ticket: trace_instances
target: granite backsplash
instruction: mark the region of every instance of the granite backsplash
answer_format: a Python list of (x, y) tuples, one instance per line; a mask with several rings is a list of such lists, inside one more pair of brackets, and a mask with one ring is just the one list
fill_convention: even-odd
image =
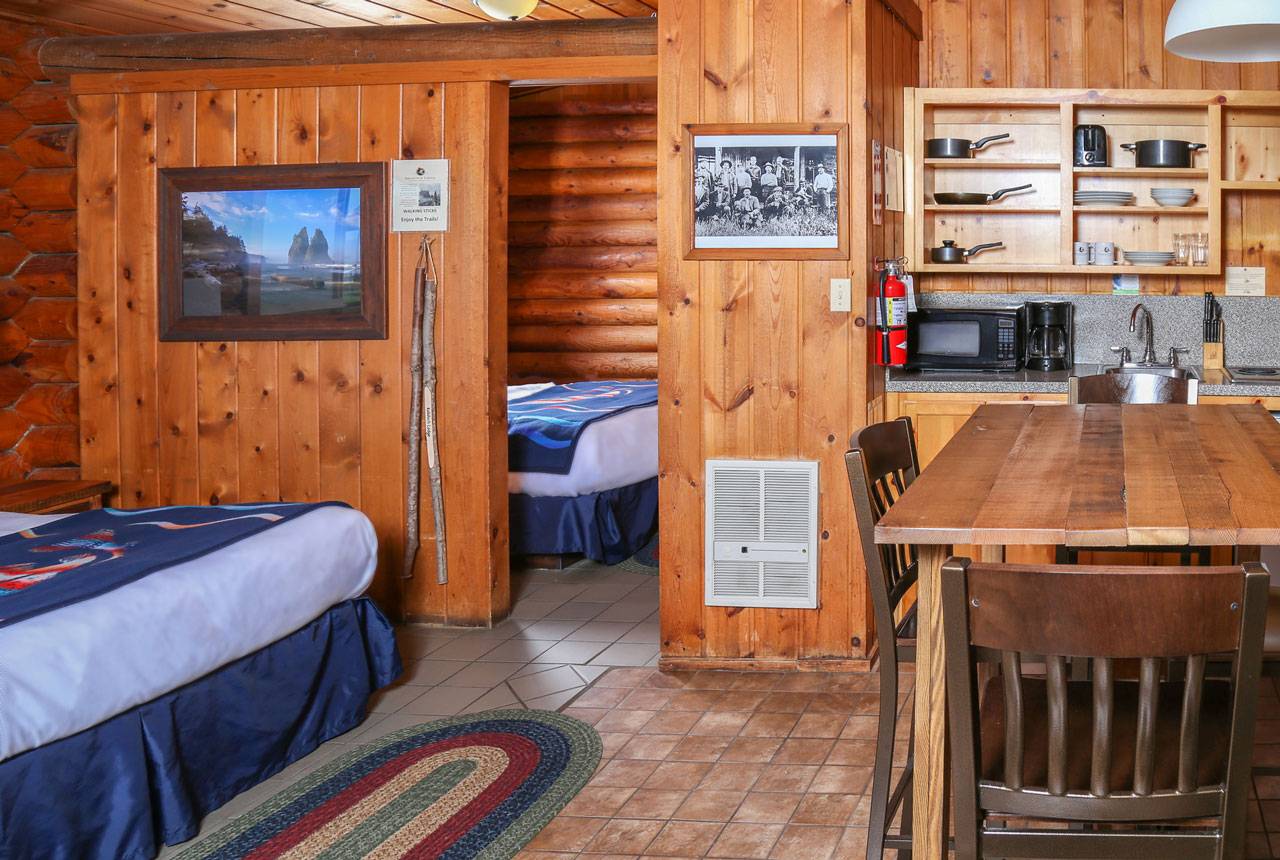
[[(955, 307), (959, 308), (1015, 306), (1027, 301), (1047, 300), (1072, 302), (1075, 307), (1075, 362), (1081, 363), (1115, 364), (1116, 358), (1108, 348), (1113, 345), (1128, 345), (1136, 358), (1141, 355), (1142, 340), (1128, 331), (1130, 312), (1139, 301), (1151, 311), (1155, 325), (1155, 347), (1158, 358), (1165, 361), (1170, 346), (1187, 347), (1190, 351), (1181, 360), (1184, 364), (1199, 365), (1202, 360), (1202, 334), (1203, 296), (1076, 294), (1037, 295), (1033, 294), (939, 292), (919, 294), (918, 302), (923, 307)], [(1225, 360), (1228, 365), (1280, 365), (1280, 297), (1218, 296), (1225, 325)]]

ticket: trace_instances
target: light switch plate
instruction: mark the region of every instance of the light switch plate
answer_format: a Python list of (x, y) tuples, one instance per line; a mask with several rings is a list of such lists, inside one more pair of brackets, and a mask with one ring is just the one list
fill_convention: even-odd
[(831, 278), (830, 283), (830, 308), (832, 312), (852, 312), (851, 279), (845, 278)]
[(1226, 267), (1226, 294), (1234, 296), (1266, 296), (1266, 267)]

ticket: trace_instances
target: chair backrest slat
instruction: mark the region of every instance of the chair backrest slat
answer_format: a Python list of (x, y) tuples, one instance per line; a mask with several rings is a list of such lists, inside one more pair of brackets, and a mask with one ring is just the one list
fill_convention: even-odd
[(1006, 784), (1015, 789), (1021, 789), (1023, 785), (1023, 760), (1025, 737), (1023, 725), (1024, 707), (1021, 687), (1016, 680), (1021, 674), (1020, 655), (1016, 652), (1006, 651), (1001, 654), (1003, 687), (1005, 708), (1005, 747), (1004, 778)]
[(1142, 796), (1152, 794), (1154, 781), (1155, 729), (1159, 703), (1159, 661), (1155, 658), (1142, 658), (1140, 664), (1133, 789), (1135, 794)]
[(1091, 793), (1099, 797), (1106, 796), (1109, 792), (1114, 723), (1114, 693), (1113, 660), (1104, 657), (1093, 661), (1093, 697), (1094, 710), (1091, 768)]
[(1204, 654), (1190, 656), (1186, 665), (1180, 728), (1177, 791), (1185, 793), (1195, 791), (1199, 786), (1199, 740), (1203, 685), (1206, 662)]
[(1048, 790), (1050, 794), (1061, 796), (1067, 792), (1066, 769), (1067, 765), (1067, 691), (1065, 661), (1061, 656), (1046, 656), (1045, 661), (1046, 672), (1048, 733)]

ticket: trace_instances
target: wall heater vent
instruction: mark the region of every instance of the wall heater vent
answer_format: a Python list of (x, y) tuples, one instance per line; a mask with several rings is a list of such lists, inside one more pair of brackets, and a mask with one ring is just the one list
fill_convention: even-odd
[(706, 605), (787, 608), (817, 608), (817, 530), (818, 467), (815, 461), (707, 460), (706, 469), (705, 599)]

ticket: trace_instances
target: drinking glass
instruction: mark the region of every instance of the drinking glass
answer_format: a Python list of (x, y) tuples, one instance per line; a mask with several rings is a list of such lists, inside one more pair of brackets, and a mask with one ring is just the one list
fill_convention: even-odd
[(1173, 250), (1175, 255), (1174, 264), (1180, 266), (1184, 266), (1188, 265), (1190, 254), (1190, 249), (1189, 234), (1177, 233), (1173, 235)]
[(1208, 248), (1208, 233), (1196, 233), (1192, 234), (1191, 247), (1191, 261), (1194, 266), (1203, 266), (1207, 265)]

